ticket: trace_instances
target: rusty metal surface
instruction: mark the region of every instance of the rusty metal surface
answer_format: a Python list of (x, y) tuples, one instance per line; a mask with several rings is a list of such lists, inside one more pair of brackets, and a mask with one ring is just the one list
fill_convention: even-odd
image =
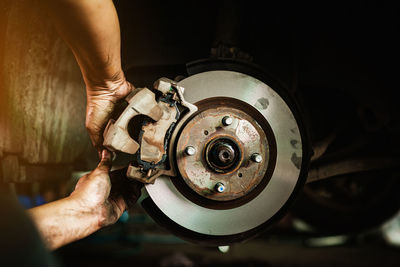
[[(143, 126), (142, 129), (141, 148), (139, 157), (142, 163), (151, 163), (151, 165), (156, 166), (158, 162), (162, 162), (160, 158), (164, 160), (165, 156), (168, 162), (163, 167), (152, 167), (144, 171), (143, 166), (137, 166), (129, 165), (127, 172), (127, 176), (137, 180), (146, 184), (153, 184), (156, 178), (162, 175), (166, 176), (175, 177), (176, 175), (174, 151), (171, 146), (176, 137), (176, 133), (190, 115), (197, 111), (197, 107), (186, 101), (183, 96), (184, 89), (182, 86), (178, 86), (176, 82), (170, 79), (164, 77), (157, 80), (154, 84), (154, 89), (162, 93), (163, 97), (172, 96), (167, 102), (159, 101), (159, 106), (161, 107), (163, 114), (160, 120)], [(174, 123), (174, 127), (170, 138), (168, 132), (169, 132)], [(178, 114), (178, 109), (185, 114), (182, 117)], [(167, 144), (169, 149), (166, 151)], [(179, 115), (179, 122), (177, 120)]]
[[(129, 104), (116, 121), (110, 120), (104, 132), (104, 146), (113, 151), (118, 152), (124, 152), (132, 155), (136, 154), (137, 158), (131, 161), (127, 170), (127, 177), (138, 180), (143, 183), (154, 183), (154, 180), (161, 175), (176, 176), (176, 172), (174, 167), (174, 159), (173, 155), (168, 157), (168, 153), (167, 149), (170, 139), (174, 139), (174, 129), (178, 128), (176, 125), (180, 126), (193, 112), (197, 111), (197, 107), (185, 101), (183, 97), (184, 87), (178, 86), (176, 82), (167, 78), (161, 78), (154, 83), (154, 89), (159, 92), (153, 92), (146, 88), (138, 89), (129, 95), (125, 99)], [(144, 121), (139, 137), (132, 138), (130, 133), (136, 130), (128, 127), (138, 127), (134, 125), (129, 126), (133, 118), (139, 115), (144, 115), (153, 119)], [(185, 114), (182, 119), (178, 121), (181, 111)]]
[(162, 117), (156, 122), (152, 123), (148, 123), (142, 127), (143, 134), (140, 145), (140, 156), (141, 160), (149, 162), (156, 164), (160, 162), (165, 154), (166, 154), (165, 141), (166, 134), (171, 125), (177, 121), (176, 117), (177, 113), (175, 106), (172, 106), (168, 103), (163, 102), (159, 102), (159, 106), (161, 107), (162, 111)]
[(142, 167), (138, 167), (131, 165), (129, 165), (127, 171), (127, 177), (134, 179), (145, 184), (153, 184), (156, 179), (160, 176), (162, 175), (171, 176), (175, 176), (175, 173), (170, 170), (160, 169), (150, 169), (146, 172), (147, 171), (144, 171)]
[(139, 144), (134, 140), (133, 140), (128, 131), (128, 125), (130, 120), (134, 117), (142, 114), (148, 116), (157, 122), (162, 116), (163, 112), (155, 99), (155, 94), (147, 88), (142, 88), (134, 91), (126, 98), (129, 103), (128, 107), (123, 112), (116, 121), (112, 120), (109, 121), (104, 132), (104, 141), (103, 145), (108, 149), (112, 151), (121, 151), (130, 154), (135, 154), (139, 147)]
[[(190, 188), (200, 195), (207, 198), (220, 201), (232, 200), (244, 196), (256, 187), (264, 177), (268, 165), (269, 149), (267, 138), (260, 125), (250, 116), (246, 112), (228, 107), (220, 107), (203, 110), (190, 120), (181, 133), (177, 143), (177, 163), (180, 174)], [(219, 172), (212, 168), (207, 161), (207, 156), (210, 145), (214, 142), (226, 138), (233, 140), (237, 145), (239, 157), (232, 169), (226, 172)], [(259, 153), (264, 159), (261, 163), (257, 163), (251, 160), (252, 153)], [(193, 156), (189, 156), (184, 153), (187, 146), (195, 146), (196, 152)], [(223, 122), (223, 118), (228, 116), (232, 119), (232, 124), (224, 126)], [(217, 183), (222, 183), (225, 188), (223, 192), (214, 189)]]

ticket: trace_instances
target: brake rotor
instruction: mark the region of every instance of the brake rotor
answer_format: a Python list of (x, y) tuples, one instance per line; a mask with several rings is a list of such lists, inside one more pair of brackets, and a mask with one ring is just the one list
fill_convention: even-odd
[[(278, 92), (262, 81), (246, 73), (246, 66), (232, 64), (230, 67), (239, 71), (216, 70), (197, 73), (177, 83), (164, 77), (156, 81), (153, 90), (145, 88), (137, 89), (126, 98), (128, 105), (116, 120), (110, 120), (104, 132), (104, 146), (113, 152), (123, 152), (123, 155), (131, 155), (126, 174), (127, 177), (144, 183), (148, 196), (141, 202), (153, 219), (180, 237), (195, 242), (206, 244), (226, 244), (245, 240), (257, 234), (281, 217), (298, 190), (304, 183), (309, 157), (307, 141), (294, 101), (276, 84), (272, 84)], [(193, 67), (201, 69), (201, 64)], [(138, 118), (142, 118), (142, 122), (138, 124)]]
[(195, 242), (222, 244), (244, 240), (262, 230), (280, 217), (297, 190), (304, 182), (304, 168), (307, 164), (308, 160), (304, 137), (292, 109), (277, 92), (263, 82), (249, 75), (232, 71), (207, 71), (189, 77), (179, 82), (178, 86), (185, 88), (184, 95), (185, 100), (197, 106), (198, 110), (189, 116), (183, 116), (173, 131), (168, 147), (168, 155), (176, 173), (175, 177), (162, 175), (155, 179), (153, 184), (146, 184), (146, 191), (150, 197), (142, 203), (155, 220), (180, 236)]

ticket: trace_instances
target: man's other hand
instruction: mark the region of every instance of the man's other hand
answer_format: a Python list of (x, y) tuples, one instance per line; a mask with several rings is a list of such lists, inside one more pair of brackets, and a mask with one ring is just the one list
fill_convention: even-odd
[(85, 237), (105, 226), (115, 223), (125, 210), (134, 204), (140, 195), (141, 183), (126, 178), (126, 169), (110, 173), (111, 163), (111, 155), (107, 150), (103, 150), (101, 161), (95, 170), (85, 176), (81, 177), (71, 195), (65, 198), (33, 208), (28, 211), (37, 227), (46, 245), (50, 249), (54, 249)]
[[(102, 156), (101, 161), (98, 165), (97, 168), (88, 174), (80, 178), (75, 188), (70, 197), (77, 201), (81, 205), (80, 209), (93, 214), (98, 220), (98, 224), (99, 228), (115, 223), (122, 214), (128, 207), (128, 206), (125, 200), (126, 196), (121, 192), (116, 192), (119, 186), (112, 185), (109, 174), (111, 166), (111, 155), (107, 150), (103, 150), (101, 156)], [(130, 198), (137, 200), (137, 198), (140, 194), (140, 188), (138, 187), (135, 193), (131, 192)], [(125, 177), (119, 177), (120, 179), (127, 178)]]
[(124, 99), (135, 87), (123, 77), (121, 78), (117, 78), (111, 81), (104, 81), (99, 84), (93, 83), (87, 84), (87, 98), (86, 121), (86, 127), (89, 133), (92, 143), (100, 155), (103, 148), (103, 132), (118, 102)]

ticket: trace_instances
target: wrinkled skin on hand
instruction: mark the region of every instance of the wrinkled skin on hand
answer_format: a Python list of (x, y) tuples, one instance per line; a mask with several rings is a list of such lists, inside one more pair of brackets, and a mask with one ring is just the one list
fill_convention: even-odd
[(86, 127), (89, 133), (92, 143), (100, 155), (103, 148), (103, 132), (109, 120), (110, 119), (117, 104), (125, 98), (135, 87), (124, 78), (123, 76), (122, 78), (118, 78), (98, 84), (95, 83), (87, 86), (87, 97), (86, 120)]
[(126, 169), (119, 170), (111, 173), (111, 177), (110, 179), (111, 157), (111, 153), (103, 149), (101, 161), (95, 170), (88, 174), (80, 178), (74, 190), (70, 196), (79, 202), (83, 209), (91, 212), (97, 215), (99, 219), (99, 226), (102, 227), (115, 223), (125, 210), (126, 210), (135, 204), (140, 195), (142, 184), (132, 180), (129, 180), (126, 176)]

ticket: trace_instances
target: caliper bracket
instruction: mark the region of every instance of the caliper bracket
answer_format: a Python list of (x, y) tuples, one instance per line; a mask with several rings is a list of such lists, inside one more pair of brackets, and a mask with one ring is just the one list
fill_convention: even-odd
[[(192, 112), (198, 109), (194, 106), (183, 99), (184, 88), (177, 85), (175, 81), (165, 78), (161, 78), (154, 83), (154, 89), (160, 92), (161, 96), (157, 98), (155, 93), (146, 88), (137, 89), (126, 98), (129, 104), (128, 106), (116, 121), (110, 120), (104, 132), (104, 146), (111, 151), (120, 151), (130, 154), (136, 154), (136, 160), (129, 165), (126, 176), (144, 183), (154, 183), (154, 180), (161, 175), (176, 176), (171, 159), (167, 163), (168, 155), (168, 145), (174, 129), (177, 124), (181, 114), (180, 110), (187, 109)], [(132, 138), (128, 131), (128, 125), (132, 118), (139, 115), (147, 115), (150, 119), (145, 119), (137, 141)]]

